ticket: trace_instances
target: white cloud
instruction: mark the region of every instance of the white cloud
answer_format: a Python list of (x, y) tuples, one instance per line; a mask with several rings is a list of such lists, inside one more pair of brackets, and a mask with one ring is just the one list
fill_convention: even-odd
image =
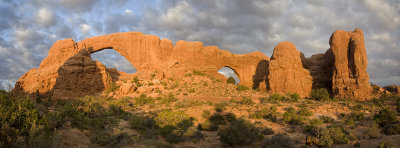
[(133, 10), (127, 9), (124, 11), (125, 16), (126, 15), (132, 15), (133, 12), (131, 11)]
[(56, 18), (54, 12), (53, 12), (50, 10), (45, 8), (41, 8), (37, 13), (36, 17), (36, 21), (41, 25), (44, 27), (48, 27), (53, 26), (56, 24)]
[(86, 34), (91, 30), (91, 26), (87, 24), (81, 24), (80, 27), (80, 31), (82, 34)]

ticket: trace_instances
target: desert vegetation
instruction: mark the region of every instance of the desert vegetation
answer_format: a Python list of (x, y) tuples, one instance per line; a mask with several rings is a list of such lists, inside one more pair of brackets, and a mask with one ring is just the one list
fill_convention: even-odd
[[(226, 81), (221, 81), (196, 71), (180, 79), (171, 79), (150, 85), (146, 82), (135, 77), (131, 82), (140, 87), (164, 87), (155, 93), (142, 93), (136, 96), (115, 98), (109, 95), (118, 90), (120, 86), (115, 83), (106, 92), (99, 96), (89, 96), (66, 100), (48, 99), (41, 97), (20, 96), (4, 91), (0, 92), (0, 121), (1, 125), (0, 138), (0, 147), (48, 147), (73, 146), (77, 143), (82, 146), (97, 147), (179, 147), (183, 146), (204, 147), (295, 147), (318, 147), (347, 146), (362, 147), (366, 146), (383, 147), (389, 147), (399, 143), (395, 140), (400, 134), (399, 108), (400, 104), (400, 96), (389, 94), (378, 95), (370, 101), (342, 100), (329, 97), (329, 92), (325, 89), (312, 90), (309, 97), (301, 98), (297, 93), (275, 94), (262, 92)], [(220, 99), (213, 96), (225, 96)], [(218, 89), (215, 93), (212, 89)]]

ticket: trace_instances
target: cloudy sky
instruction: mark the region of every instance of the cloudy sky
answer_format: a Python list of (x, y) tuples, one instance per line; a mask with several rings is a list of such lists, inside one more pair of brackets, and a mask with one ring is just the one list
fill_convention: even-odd
[[(119, 32), (136, 31), (156, 35), (162, 38), (167, 38), (175, 42), (179, 40), (200, 41), (207, 45), (215, 45), (235, 53), (246, 53), (258, 50), (271, 57), (274, 46), (283, 41), (290, 41), (308, 57), (316, 53), (324, 53), (329, 47), (328, 41), (331, 34), (336, 30), (353, 30), (357, 28), (363, 29), (368, 57), (368, 71), (370, 75), (370, 82), (381, 85), (400, 84), (400, 0), (394, 0), (264, 0), (255, 0), (251, 1), (239, 0), (186, 0), (120, 0), (116, 1), (108, 0), (0, 0), (0, 89), (6, 89), (17, 81), (24, 73), (33, 68), (38, 68), (39, 64), (47, 55), (49, 49), (55, 41), (67, 38), (73, 38), (76, 42), (89, 37)], [(132, 72), (136, 70), (115, 52), (105, 50), (94, 54), (93, 58), (102, 62), (108, 66), (115, 67), (123, 71)]]

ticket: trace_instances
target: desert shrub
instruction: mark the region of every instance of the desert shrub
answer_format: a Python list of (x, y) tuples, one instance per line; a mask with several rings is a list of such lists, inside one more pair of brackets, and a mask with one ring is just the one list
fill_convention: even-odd
[(228, 113), (225, 115), (225, 119), (229, 122), (231, 122), (237, 120), (236, 115), (233, 113)]
[(291, 94), (289, 96), (290, 98), (290, 102), (297, 102), (300, 98), (300, 96), (296, 93)]
[(354, 119), (356, 121), (360, 121), (364, 119), (365, 117), (365, 113), (361, 112), (353, 112), (350, 114), (350, 118)]
[(391, 123), (393, 124), (388, 124), (384, 125), (382, 132), (387, 135), (393, 135), (400, 134), (400, 123)]
[(129, 117), (129, 113), (123, 110), (122, 107), (116, 104), (110, 104), (109, 107), (109, 111), (111, 115), (117, 117), (121, 119), (125, 119), (128, 115)]
[(210, 117), (211, 113), (209, 110), (203, 110), (202, 115), (203, 118), (206, 119)]
[(213, 114), (213, 115), (209, 117), (209, 121), (217, 125), (225, 125), (226, 123), (224, 116), (220, 114)]
[(169, 104), (173, 102), (176, 102), (178, 99), (172, 94), (168, 94), (170, 95), (161, 98), (161, 103), (164, 104)]
[(193, 70), (193, 75), (204, 76), (205, 76), (205, 74), (199, 71), (195, 70)]
[(302, 116), (297, 114), (294, 108), (289, 108), (288, 111), (286, 111), (283, 115), (283, 121), (286, 123), (293, 125), (297, 125), (304, 124), (305, 120), (305, 117)]
[(359, 111), (363, 109), (363, 106), (360, 104), (356, 104), (358, 105), (355, 105), (352, 107), (354, 111)]
[(221, 107), (215, 107), (215, 111), (218, 112), (222, 112), (223, 110), (223, 108)]
[(219, 136), (221, 141), (229, 145), (234, 146), (240, 146), (249, 145), (256, 141), (257, 141), (261, 140), (263, 136), (258, 133), (260, 133), (258, 128), (253, 125), (253, 124), (246, 120), (241, 118), (230, 123), (230, 124), (227, 128), (223, 129), (222, 129), (218, 132), (218, 136)]
[(253, 118), (260, 119), (262, 118), (267, 119), (267, 120), (275, 122), (277, 119), (277, 111), (276, 113), (277, 109), (276, 106), (270, 106), (269, 110), (268, 108), (264, 108), (260, 110), (256, 110), (256, 111), (248, 117)]
[(335, 121), (332, 117), (328, 116), (321, 116), (319, 117), (323, 122), (324, 123), (333, 123)]
[(253, 105), (254, 103), (251, 98), (247, 97), (243, 97), (243, 99), (239, 100), (237, 103), (244, 105)]
[(261, 147), (264, 148), (294, 148), (295, 146), (295, 142), (289, 137), (279, 133), (275, 135), (270, 138), (264, 140)]
[(322, 101), (324, 100), (328, 100), (330, 99), (328, 90), (325, 88), (319, 88), (317, 89), (313, 89), (310, 94), (310, 98), (314, 100)]
[(251, 89), (249, 87), (242, 85), (237, 85), (237, 90), (240, 91), (245, 91)]
[(309, 144), (315, 144), (319, 147), (331, 147), (332, 144), (345, 144), (349, 142), (350, 141), (345, 132), (343, 132), (343, 130), (337, 127), (331, 127), (323, 128), (321, 127), (312, 131), (311, 136), (307, 136), (306, 143)]
[(313, 114), (310, 110), (304, 107), (299, 110), (298, 111), (298, 115), (305, 116), (312, 116)]
[(113, 92), (119, 89), (121, 87), (117, 85), (115, 81), (112, 81), (109, 85), (108, 89), (106, 90), (106, 94), (111, 93), (109, 92)]
[(379, 145), (379, 148), (396, 148), (396, 146), (393, 142), (388, 140), (386, 140), (382, 141)]
[(203, 102), (195, 100), (182, 100), (184, 101), (176, 102), (174, 106), (177, 108), (185, 108), (189, 107), (202, 106), (203, 104)]
[(365, 138), (372, 139), (380, 137), (380, 131), (377, 126), (378, 125), (373, 123), (367, 127), (363, 132), (364, 139)]
[(164, 110), (157, 114), (157, 115), (154, 119), (155, 123), (159, 128), (158, 130), (161, 135), (165, 136), (170, 133), (174, 130), (176, 129), (181, 130), (185, 130), (191, 126), (193, 125), (193, 119), (187, 114), (183, 112), (179, 111), (176, 112), (168, 110)]
[(309, 120), (308, 124), (305, 125), (303, 129), (304, 133), (311, 133), (316, 132), (313, 130), (316, 130), (321, 126), (323, 122), (321, 120), (317, 119), (311, 119), (313, 120)]
[(198, 124), (198, 128), (199, 130), (212, 131), (217, 131), (219, 127), (218, 126), (218, 125), (214, 123), (209, 120), (206, 120), (205, 122)]
[(350, 126), (354, 126), (354, 119), (353, 118), (349, 118), (345, 120), (345, 125)]
[(39, 114), (33, 102), (29, 98), (23, 97), (16, 97), (12, 96), (6, 92), (1, 92), (0, 95), (0, 147), (41, 147), (48, 146), (55, 142), (54, 137), (53, 129), (49, 126), (48, 121), (44, 114)]
[(134, 100), (134, 104), (137, 105), (142, 106), (148, 104), (154, 103), (155, 100), (153, 98), (149, 97), (148, 97), (144, 94), (140, 95), (139, 97), (135, 97)]
[(113, 147), (122, 147), (125, 145), (133, 142), (130, 138), (127, 133), (120, 130), (116, 128), (113, 129), (112, 129), (97, 131), (90, 139), (91, 143), (94, 143), (100, 145), (98, 146)]
[(236, 84), (236, 80), (231, 76), (227, 79), (227, 83), (230, 84)]
[(261, 132), (263, 135), (271, 135), (275, 133), (274, 130), (268, 127), (266, 127), (262, 129)]
[(386, 108), (384, 109), (383, 109), (378, 113), (374, 115), (374, 119), (376, 123), (380, 125), (382, 127), (383, 127), (387, 124), (390, 124), (396, 122), (397, 119), (396, 114), (396, 113), (391, 110), (390, 110)]

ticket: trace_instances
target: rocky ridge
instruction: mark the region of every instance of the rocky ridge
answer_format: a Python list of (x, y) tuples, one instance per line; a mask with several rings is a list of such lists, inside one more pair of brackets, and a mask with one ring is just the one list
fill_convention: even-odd
[[(51, 48), (47, 57), (43, 60), (38, 69), (32, 69), (22, 76), (17, 82), (13, 92), (40, 95), (57, 99), (65, 99), (87, 95), (95, 95), (103, 92), (117, 83), (120, 87), (120, 91), (127, 95), (130, 91), (139, 91), (144, 88), (137, 87), (132, 90), (133, 85), (120, 82), (130, 80), (136, 77), (158, 83), (171, 78), (178, 79), (187, 74), (196, 71), (217, 79), (225, 80), (226, 78), (217, 72), (221, 67), (228, 67), (234, 70), (240, 81), (239, 85), (243, 85), (274, 93), (297, 93), (303, 97), (307, 97), (314, 88), (327, 88), (335, 98), (371, 99), (370, 94), (372, 89), (368, 81), (369, 77), (366, 71), (367, 65), (367, 58), (363, 34), (359, 28), (351, 32), (339, 30), (334, 32), (330, 38), (330, 48), (323, 54), (316, 54), (307, 58), (291, 43), (286, 41), (278, 44), (275, 48), (271, 59), (260, 52), (254, 52), (247, 54), (233, 54), (226, 50), (222, 50), (215, 46), (204, 46), (201, 42), (185, 41), (177, 41), (175, 47), (169, 39), (161, 39), (153, 35), (147, 35), (137, 32), (115, 33), (102, 36), (92, 37), (79, 42), (69, 39), (57, 41)], [(134, 74), (128, 74), (107, 68), (99, 62), (91, 59), (90, 54), (105, 49), (113, 49), (124, 57), (139, 71)]]

